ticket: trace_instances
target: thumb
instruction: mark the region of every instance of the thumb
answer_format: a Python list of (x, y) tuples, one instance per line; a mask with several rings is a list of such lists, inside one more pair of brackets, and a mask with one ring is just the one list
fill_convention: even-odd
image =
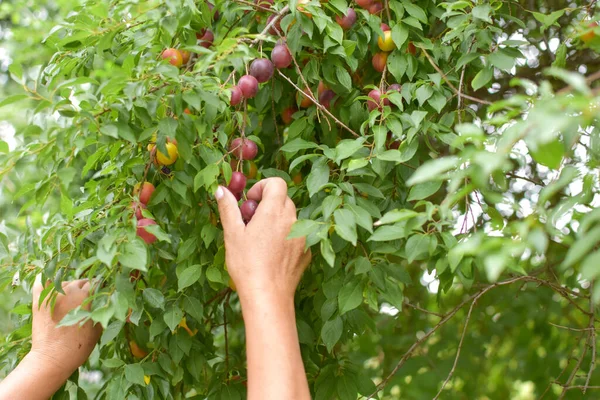
[(242, 230), (245, 228), (240, 209), (237, 201), (234, 195), (227, 189), (221, 186), (220, 185), (215, 193), (215, 197), (217, 201), (222, 225), (226, 236)]

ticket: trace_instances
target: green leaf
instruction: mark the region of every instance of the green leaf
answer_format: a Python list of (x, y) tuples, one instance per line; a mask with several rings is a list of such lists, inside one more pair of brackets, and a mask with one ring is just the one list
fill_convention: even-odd
[(549, 168), (554, 169), (559, 169), (561, 165), (564, 155), (564, 148), (562, 144), (559, 140), (555, 140), (544, 144), (538, 145), (536, 149), (529, 149), (534, 160), (543, 165)]
[(569, 249), (567, 253), (563, 262), (563, 268), (567, 268), (572, 266), (579, 261), (591, 251), (600, 241), (600, 226), (591, 230), (583, 237), (576, 241)]
[(392, 33), (392, 39), (398, 49), (402, 48), (402, 47), (408, 38), (409, 34), (408, 29), (400, 22), (393, 26), (391, 31)]
[(426, 24), (428, 22), (426, 13), (425, 12), (422, 8), (409, 1), (406, 0), (402, 2), (402, 3), (406, 11), (413, 17), (422, 22)]
[(420, 214), (412, 210), (399, 209), (397, 210), (393, 210), (388, 212), (378, 221), (373, 225), (378, 226), (392, 223), (396, 223), (402, 221), (407, 220), (416, 216)]
[(349, 311), (354, 309), (358, 307), (362, 303), (363, 299), (363, 287), (360, 281), (355, 281), (348, 284), (344, 285), (339, 293), (338, 298), (338, 302), (340, 315), (342, 315)]
[(143, 297), (146, 303), (152, 307), (160, 309), (164, 309), (165, 301), (164, 295), (159, 290), (152, 288), (147, 288), (143, 290)]
[(589, 254), (583, 261), (581, 265), (581, 274), (584, 279), (591, 281), (596, 279), (600, 274), (600, 250), (593, 253)]
[(493, 77), (493, 69), (489, 67), (480, 70), (476, 75), (473, 80), (471, 84), (473, 89), (477, 90), (487, 85)]
[(299, 220), (294, 223), (287, 239), (291, 239), (304, 237), (308, 235), (318, 229), (320, 224), (318, 222), (311, 220)]
[(424, 199), (432, 195), (438, 191), (441, 186), (442, 182), (440, 181), (434, 181), (430, 182), (427, 182), (416, 185), (411, 188), (407, 201), (415, 201)]
[(216, 182), (219, 175), (219, 169), (218, 165), (214, 164), (209, 164), (196, 175), (194, 179), (194, 192), (197, 192), (200, 187), (208, 188)]
[(405, 251), (408, 261), (412, 263), (415, 260), (420, 259), (424, 256), (428, 254), (429, 250), (430, 241), (430, 237), (428, 235), (420, 234), (415, 234), (408, 239), (405, 247)]
[(355, 139), (349, 139), (341, 140), (336, 147), (336, 162), (339, 163), (340, 161), (350, 157), (359, 150), (363, 147), (364, 139), (363, 137)]
[(326, 345), (328, 352), (332, 353), (331, 352), (336, 343), (338, 342), (341, 337), (343, 329), (343, 324), (342, 320), (339, 316), (331, 320), (327, 321), (323, 326), (321, 333), (321, 338), (323, 339), (323, 343)]
[(183, 317), (183, 313), (181, 309), (175, 305), (171, 305), (166, 311), (163, 316), (165, 322), (171, 331), (174, 332)]
[(5, 98), (1, 101), (0, 102), (0, 108), (11, 104), (28, 98), (30, 96), (23, 94), (15, 94), (17, 95), (12, 95)]
[(478, 19), (489, 23), (493, 23), (490, 17), (490, 13), (492, 12), (492, 7), (488, 4), (483, 4), (485, 5), (480, 5), (473, 8), (472, 12), (472, 16), (476, 19)]
[(137, 364), (132, 364), (126, 365), (124, 369), (125, 375), (126, 380), (132, 384), (136, 384), (141, 386), (145, 386), (144, 377), (144, 371), (141, 365), (136, 363)]
[(356, 205), (348, 204), (344, 207), (348, 209), (354, 214), (354, 216), (357, 224), (371, 233), (373, 232), (373, 223), (371, 215), (368, 211), (361, 207)]
[(417, 184), (429, 181), (444, 179), (445, 177), (443, 174), (451, 169), (456, 168), (460, 161), (457, 157), (452, 156), (431, 160), (426, 162), (414, 172), (407, 182), (407, 186), (413, 186)]
[(336, 388), (338, 396), (337, 399), (342, 400), (356, 400), (358, 391), (355, 381), (354, 377), (350, 378), (351, 377), (344, 375), (337, 381)]
[(178, 275), (178, 291), (181, 291), (186, 288), (192, 285), (199, 280), (202, 274), (202, 269), (200, 265), (193, 265), (188, 267), (184, 270)]
[(124, 243), (121, 247), (121, 252), (118, 257), (118, 261), (125, 267), (134, 270), (147, 271), (147, 249), (142, 239), (137, 237), (132, 240)]
[(325, 239), (321, 240), (320, 245), (321, 254), (328, 264), (332, 267), (334, 267), (335, 259), (335, 254), (332, 247), (331, 241), (328, 239)]
[(307, 188), (309, 192), (310, 197), (316, 194), (321, 188), (323, 186), (329, 182), (329, 177), (330, 171), (325, 158), (321, 157), (316, 161), (314, 162), (310, 173), (307, 178), (306, 183)]
[(313, 142), (309, 142), (305, 140), (300, 138), (296, 138), (288, 142), (279, 149), (284, 152), (292, 154), (292, 155), (301, 150), (313, 148), (318, 148), (319, 146)]
[(406, 232), (403, 226), (395, 225), (390, 226), (383, 226), (377, 229), (374, 234), (369, 237), (368, 241), (390, 241), (400, 239), (406, 237)]
[(353, 213), (349, 210), (345, 209), (337, 209), (334, 213), (335, 226), (335, 230), (338, 235), (342, 238), (356, 246), (358, 237), (357, 234), (355, 217)]

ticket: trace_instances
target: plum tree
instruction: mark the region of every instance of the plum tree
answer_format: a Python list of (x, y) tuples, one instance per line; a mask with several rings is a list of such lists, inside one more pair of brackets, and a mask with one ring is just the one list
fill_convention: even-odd
[(288, 2), (283, 0), (167, 1), (16, 0), (1, 3), (0, 24), (3, 52), (0, 63), (0, 281), (5, 296), (0, 303), (0, 354), (5, 372), (13, 368), (29, 346), (31, 317), (28, 293), (37, 272), (50, 282), (45, 296), (52, 300), (64, 279), (91, 279), (93, 288), (89, 310), (80, 309), (62, 323), (88, 318), (104, 327), (104, 334), (85, 370), (103, 372), (96, 384), (74, 375), (58, 398), (90, 398), (175, 399), (189, 397), (210, 400), (246, 398), (244, 332), (239, 296), (231, 289), (221, 216), (214, 196), (218, 186), (228, 186), (246, 223), (257, 208), (245, 191), (264, 177), (284, 180), (298, 220), (286, 234), (292, 240), (305, 240), (313, 255), (294, 296), (298, 336), (312, 397), (319, 400), (543, 397), (568, 399), (591, 398), (600, 374), (592, 352), (600, 295), (598, 256), (600, 180), (595, 172), (600, 164), (597, 107), (600, 100), (598, 2), (528, 1), (341, 0)]
[(142, 182), (144, 183), (139, 183), (134, 186), (133, 196), (139, 196), (139, 201), (146, 206), (149, 202), (151, 197), (155, 190), (155, 186), (149, 182)]

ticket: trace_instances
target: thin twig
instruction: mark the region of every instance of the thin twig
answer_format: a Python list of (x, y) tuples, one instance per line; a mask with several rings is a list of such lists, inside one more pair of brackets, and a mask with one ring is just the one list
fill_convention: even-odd
[(243, 0), (233, 0), (233, 2), (249, 6), (262, 11), (269, 12), (275, 14), (277, 13), (277, 11), (271, 8), (265, 7), (261, 5), (247, 1)]
[(491, 105), (493, 103), (486, 100), (484, 100), (471, 96), (465, 94), (460, 92), (456, 87), (449, 79), (444, 72), (440, 69), (432, 58), (429, 54), (424, 48), (420, 47), (430, 63), (434, 68), (442, 77), (444, 80), (457, 96), (470, 100), (474, 102), (487, 105)]
[(590, 327), (582, 328), (574, 328), (560, 325), (549, 322), (549, 324), (555, 327), (571, 331), (576, 332), (586, 332), (590, 330), (591, 329), (596, 329), (594, 328), (588, 328)]
[(559, 400), (563, 399), (565, 396), (567, 391), (576, 375), (579, 370), (587, 351), (589, 339), (588, 335), (588, 339), (585, 341), (584, 346), (582, 353), (577, 362), (571, 374), (563, 386), (563, 390), (560, 395), (558, 399)]
[(589, 371), (586, 380), (585, 386), (583, 389), (583, 394), (585, 394), (595, 368), (596, 360), (596, 344), (595, 319), (595, 309), (593, 299), (593, 293), (594, 281), (590, 281), (590, 295), (589, 308), (591, 314), (589, 324), (589, 341), (591, 342), (592, 352)]
[(464, 339), (471, 316), (474, 308), (479, 298), (484, 295), (488, 290), (480, 292), (473, 300), (467, 314), (458, 347), (453, 365), (447, 377), (436, 395), (432, 400), (437, 400), (454, 373), (456, 368), (461, 351)]
[(300, 92), (306, 97), (310, 99), (318, 108), (330, 117), (339, 125), (345, 129), (350, 133), (356, 137), (361, 137), (360, 135), (347, 126), (341, 121), (337, 118), (315, 99), (313, 96), (299, 88), (292, 80), (285, 75), (279, 70), (277, 70), (280, 76), (281, 76), (291, 84), (294, 88)]
[(426, 314), (433, 315), (439, 318), (444, 318), (444, 315), (440, 313), (433, 312), (418, 306), (410, 303), (407, 300), (404, 304), (414, 309), (424, 313)]

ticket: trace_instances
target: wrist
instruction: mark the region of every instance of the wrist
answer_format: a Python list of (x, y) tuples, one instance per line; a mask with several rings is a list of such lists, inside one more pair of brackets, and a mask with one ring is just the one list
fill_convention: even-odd
[(22, 362), (24, 362), (34, 368), (39, 372), (48, 376), (50, 376), (55, 380), (65, 382), (72, 374), (76, 368), (69, 367), (68, 364), (60, 360), (49, 352), (37, 349), (32, 349), (25, 357)]
[(294, 315), (294, 295), (283, 292), (279, 292), (274, 290), (257, 290), (259, 291), (240, 293), (240, 300), (242, 308), (242, 312), (245, 319), (255, 316), (263, 315), (266, 313), (271, 314), (275, 313), (276, 314), (282, 313)]

